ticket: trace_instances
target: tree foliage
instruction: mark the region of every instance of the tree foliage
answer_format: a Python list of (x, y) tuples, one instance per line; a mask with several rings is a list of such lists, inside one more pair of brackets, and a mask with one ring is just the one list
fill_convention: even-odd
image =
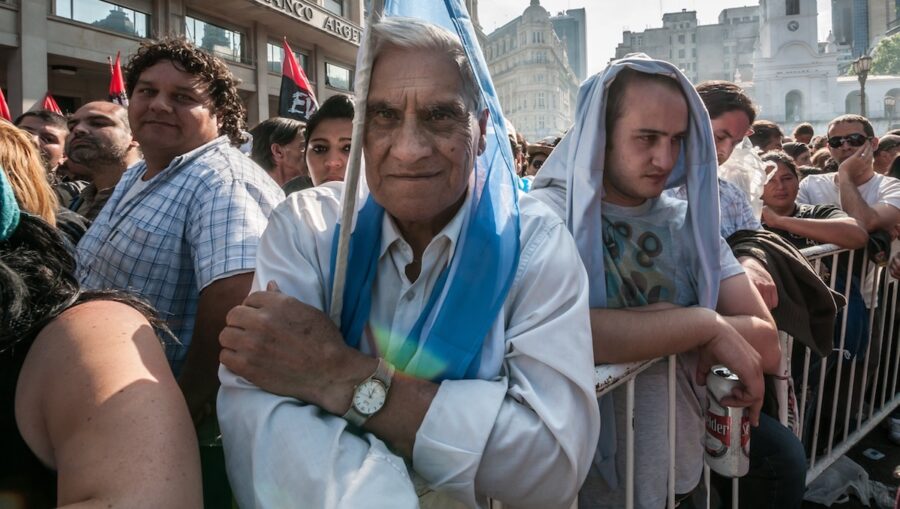
[(877, 75), (900, 75), (900, 34), (896, 34), (882, 39), (876, 47), (873, 53), (873, 62), (870, 74)]

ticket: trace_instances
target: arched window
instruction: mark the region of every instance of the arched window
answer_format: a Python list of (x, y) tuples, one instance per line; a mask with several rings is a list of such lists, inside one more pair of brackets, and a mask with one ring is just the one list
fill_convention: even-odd
[(860, 92), (857, 90), (849, 92), (845, 100), (845, 113), (850, 114), (861, 114), (861, 103)]
[(799, 0), (786, 0), (786, 15), (790, 16), (791, 15), (800, 15), (800, 4)]
[(797, 90), (791, 90), (785, 97), (785, 117), (788, 122), (800, 122), (804, 121), (803, 103), (802, 93)]

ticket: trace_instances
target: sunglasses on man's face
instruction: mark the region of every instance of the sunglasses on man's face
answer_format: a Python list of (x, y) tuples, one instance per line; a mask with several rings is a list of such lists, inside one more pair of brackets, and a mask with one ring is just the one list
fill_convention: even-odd
[(865, 144), (870, 138), (864, 134), (854, 133), (844, 136), (836, 136), (828, 138), (828, 145), (832, 148), (838, 148), (842, 146), (845, 141), (852, 147), (859, 147)]

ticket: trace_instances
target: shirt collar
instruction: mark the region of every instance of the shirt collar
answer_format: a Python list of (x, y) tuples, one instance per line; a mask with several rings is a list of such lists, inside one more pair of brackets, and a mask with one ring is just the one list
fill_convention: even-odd
[[(437, 240), (443, 237), (449, 241), (449, 248), (448, 259), (452, 259), (462, 230), (462, 226), (471, 204), (471, 190), (467, 190), (466, 198), (460, 208), (451, 220), (429, 243), (429, 247)], [(382, 225), (381, 247), (379, 255), (379, 258), (383, 257), (394, 243), (400, 240), (407, 242), (403, 238), (393, 218), (386, 211), (383, 218)]]

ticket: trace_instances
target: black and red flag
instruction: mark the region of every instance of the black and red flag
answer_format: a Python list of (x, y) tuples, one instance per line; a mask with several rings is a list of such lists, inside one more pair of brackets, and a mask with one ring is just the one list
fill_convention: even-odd
[(120, 60), (120, 53), (118, 52), (114, 63), (108, 58), (109, 61), (111, 77), (109, 87), (109, 101), (113, 102), (125, 107), (128, 107), (128, 100), (126, 94)]
[(47, 92), (43, 100), (42, 105), (42, 109), (52, 111), (58, 114), (63, 115), (62, 111), (51, 94)]
[(283, 42), (284, 56), (282, 78), (279, 101), (279, 115), (285, 117), (307, 122), (309, 118), (318, 107), (312, 88), (303, 70), (299, 67), (292, 51), (285, 37)]

